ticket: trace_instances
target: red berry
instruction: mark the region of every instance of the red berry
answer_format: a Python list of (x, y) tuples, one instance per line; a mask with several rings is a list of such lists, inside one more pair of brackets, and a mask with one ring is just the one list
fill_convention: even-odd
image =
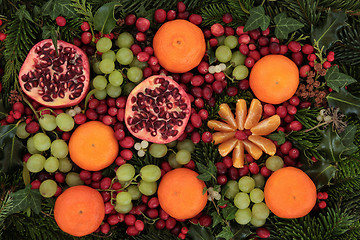
[(296, 159), (300, 156), (300, 152), (297, 148), (294, 148), (290, 149), (290, 150), (288, 154), (291, 159)]
[(295, 52), (297, 53), (292, 53), (291, 58), (296, 65), (300, 66), (303, 60), (303, 54), (300, 52)]
[(176, 18), (176, 14), (175, 10), (169, 10), (167, 13), (167, 20), (170, 21), (175, 19)]
[(325, 200), (328, 199), (328, 193), (327, 192), (323, 192), (323, 198), (321, 198)]
[(83, 32), (81, 36), (81, 39), (82, 43), (87, 45), (88, 44), (92, 41), (92, 34), (89, 32)]
[(154, 14), (154, 20), (158, 23), (163, 23), (166, 19), (166, 11), (163, 9), (157, 9)]
[(200, 133), (196, 131), (193, 131), (191, 135), (191, 139), (194, 144), (196, 144), (200, 142), (201, 138)]
[(3, 23), (3, 22), (0, 18), (0, 27)]
[(125, 214), (125, 218), (124, 220), (125, 224), (129, 226), (133, 226), (135, 224), (136, 218), (135, 216), (131, 214), (127, 214), (126, 216)]
[(251, 57), (247, 57), (245, 60), (245, 66), (249, 68), (253, 67), (255, 63), (255, 60)]
[[(40, 127), (38, 123), (34, 121), (32, 121), (26, 125), (25, 129), (28, 133), (33, 134), (37, 132), (38, 131)], [(11, 116), (13, 118), (11, 115), (6, 116), (8, 117)], [(9, 121), (8, 123), (10, 123)]]
[(262, 31), (262, 35), (264, 36), (268, 36), (270, 33), (270, 31), (269, 26), (266, 30)]
[(249, 81), (246, 79), (242, 80), (240, 80), (239, 83), (239, 89), (244, 91), (248, 89), (250, 87), (249, 85)]
[(174, 228), (176, 224), (176, 220), (174, 218), (170, 217), (166, 220), (165, 225), (168, 230), (170, 230)]
[(37, 179), (31, 182), (31, 189), (39, 189), (41, 182), (41, 181)]
[(236, 28), (236, 34), (239, 36), (243, 34), (248, 34), (248, 32), (244, 32), (244, 30), (243, 32), (244, 26), (240, 26)]
[(222, 162), (225, 164), (226, 168), (231, 168), (229, 167), (233, 166), (233, 162), (230, 156), (227, 156), (223, 158)]
[(217, 184), (221, 185), (225, 185), (227, 182), (227, 177), (224, 175), (218, 175), (217, 178)]
[(130, 14), (126, 16), (125, 19), (125, 24), (128, 25), (134, 25), (136, 21), (136, 16), (134, 14)]
[(202, 19), (201, 15), (195, 14), (191, 14), (189, 18), (189, 21), (194, 24), (196, 25), (200, 25), (201, 24), (203, 19)]
[(212, 224), (212, 220), (210, 216), (208, 215), (204, 215), (199, 218), (199, 223), (201, 226), (208, 227)]
[(59, 15), (56, 19), (56, 22), (58, 26), (62, 26), (61, 27), (66, 25), (66, 19), (64, 17), (60, 16)]
[(308, 55), (313, 53), (314, 51), (314, 50), (313, 46), (309, 44), (305, 44), (306, 45), (302, 46), (302, 49), (301, 49), (303, 53)]
[(311, 69), (309, 65), (304, 65), (300, 68), (299, 73), (299, 75), (304, 78), (306, 78)]
[(322, 209), (326, 207), (327, 205), (325, 201), (320, 201), (318, 204), (319, 208)]
[(263, 108), (264, 113), (269, 116), (271, 116), (275, 114), (276, 113), (276, 109), (275, 109), (274, 105), (270, 104), (265, 104)]
[(155, 223), (155, 227), (160, 230), (165, 228), (165, 221), (161, 219), (157, 220)]
[(301, 47), (300, 43), (295, 41), (291, 41), (288, 45), (288, 49), (293, 52), (296, 53), (294, 52), (299, 52), (301, 51)]
[(114, 215), (110, 215), (107, 219), (107, 223), (108, 221), (109, 225), (117, 225), (115, 224), (119, 223), (119, 219), (117, 214), (112, 214)]
[(243, 53), (241, 54), (245, 55), (249, 54), (249, 50), (250, 51), (247, 45), (248, 44), (243, 43), (241, 45), (240, 43), (239, 49), (240, 53)]
[(211, 30), (212, 35), (214, 35), (216, 37), (222, 36), (223, 35), (225, 31), (223, 26), (221, 24), (217, 23), (216, 23), (212, 25), (210, 30)]
[(267, 229), (263, 227), (259, 228), (256, 229), (256, 234), (261, 238), (269, 238), (270, 236), (270, 231)]
[(268, 167), (267, 169), (266, 166), (263, 166), (260, 170), (261, 175), (263, 175), (265, 177), (269, 177), (271, 174), (272, 173), (270, 169), (269, 171)]
[(224, 175), (226, 173), (227, 169), (226, 165), (222, 162), (217, 162), (215, 165), (217, 169), (217, 173), (220, 175)]
[(138, 229), (139, 232), (144, 230), (144, 222), (140, 220), (136, 220), (135, 223), (135, 225), (134, 225), (137, 231)]
[(295, 115), (297, 111), (297, 108), (293, 105), (289, 105), (288, 104), (287, 109), (288, 114), (293, 115)]
[(139, 232), (136, 228), (135, 226), (129, 226), (126, 230), (126, 234), (130, 236), (135, 236), (139, 234)]
[(259, 29), (255, 29), (250, 31), (249, 32), (250, 37), (254, 40), (257, 40), (261, 35), (261, 33)]
[(211, 142), (213, 138), (212, 139), (212, 134), (208, 131), (207, 131), (203, 133), (202, 136), (202, 141), (205, 143), (209, 143)]
[(280, 52), (280, 46), (279, 44), (275, 42), (271, 42), (269, 45), (269, 50), (271, 54), (279, 54)]
[(280, 45), (280, 50), (279, 54), (284, 55), (288, 52), (288, 47), (285, 45)]
[(327, 69), (331, 67), (331, 63), (329, 61), (325, 61), (323, 64), (323, 66), (326, 70)]
[(295, 120), (296, 121), (291, 122), (290, 125), (290, 129), (293, 131), (299, 131), (301, 130), (303, 126), (300, 122)]
[(199, 114), (202, 120), (206, 120), (208, 117), (208, 111), (205, 109), (201, 109), (198, 114)]
[(246, 165), (245, 165), (241, 168), (239, 168), (239, 176), (241, 177), (247, 175), (249, 172), (249, 167)]
[(249, 164), (249, 171), (253, 174), (258, 174), (259, 172), (259, 167), (257, 163), (253, 162)]
[(107, 234), (110, 230), (110, 225), (108, 223), (104, 223), (100, 226), (100, 230), (103, 234)]
[(307, 58), (309, 60), (307, 61), (314, 62), (315, 61), (317, 57), (316, 56), (315, 54), (309, 54)]
[(182, 2), (178, 2), (177, 5), (177, 9), (179, 13), (182, 13), (186, 11), (186, 5)]
[(150, 25), (150, 21), (148, 19), (144, 18), (138, 18), (136, 21), (136, 29), (137, 27), (138, 31), (143, 32), (147, 31), (149, 29)]
[(178, 13), (178, 18), (181, 19), (187, 19), (189, 17), (190, 13), (187, 11), (183, 12)]
[(218, 40), (215, 38), (213, 38), (209, 40), (210, 47), (214, 47), (218, 44)]
[(223, 22), (227, 24), (232, 22), (233, 18), (232, 20), (232, 15), (229, 13), (225, 13), (222, 18)]
[(292, 143), (289, 141), (285, 141), (285, 143), (283, 143), (280, 147), (281, 153), (285, 155), (288, 155), (290, 150), (291, 148), (292, 150)]
[(286, 107), (282, 106), (279, 106), (276, 110), (276, 114), (280, 116), (280, 118), (282, 118), (286, 117), (287, 113), (287, 111)]
[(82, 31), (86, 32), (90, 30), (90, 26), (88, 22), (83, 22), (81, 26), (80, 27)]

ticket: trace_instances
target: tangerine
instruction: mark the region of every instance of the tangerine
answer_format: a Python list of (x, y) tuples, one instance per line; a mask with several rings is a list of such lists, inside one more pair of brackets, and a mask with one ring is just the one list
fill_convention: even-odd
[(308, 175), (300, 169), (293, 167), (285, 167), (276, 171), (270, 176), (266, 182), (264, 190), (265, 202), (268, 207), (276, 216), (284, 218), (297, 218), (302, 217), (308, 214), (316, 204), (316, 200), (317, 194), (315, 185)]
[(196, 172), (186, 168), (177, 168), (166, 173), (162, 178), (159, 185), (158, 190), (158, 197), (160, 204), (161, 208), (171, 216), (177, 219), (187, 219), (191, 218), (195, 216), (202, 211), (205, 206), (207, 202), (207, 193), (204, 194), (203, 191), (206, 186), (204, 182), (196, 177), (199, 175)]
[(284, 102), (292, 97), (295, 93), (298, 87), (299, 83), (299, 71), (296, 65), (293, 61), (286, 57), (282, 55), (267, 55), (256, 62), (252, 69), (250, 74), (249, 81), (250, 87), (257, 98), (262, 101), (267, 103), (274, 104), (279, 104)]
[(201, 62), (206, 50), (206, 45), (204, 36), (202, 30), (194, 24), (186, 20), (180, 19), (164, 23), (158, 30), (153, 39), (153, 47), (155, 56), (158, 58), (159, 64), (167, 70), (174, 73), (184, 73), (194, 68)]
[(56, 200), (54, 210), (54, 214), (55, 220), (60, 229), (67, 233), (78, 237), (87, 235), (96, 231), (101, 224), (105, 216), (105, 209), (103, 199), (100, 193), (94, 189), (90, 187), (86, 186), (75, 186), (69, 188), (62, 193)]
[(112, 164), (118, 155), (119, 147), (118, 143), (115, 137), (113, 129), (101, 122), (97, 121), (90, 121), (83, 124), (76, 128), (71, 137), (68, 144), (70, 157), (75, 164), (84, 169), (90, 171), (97, 171), (105, 168)]

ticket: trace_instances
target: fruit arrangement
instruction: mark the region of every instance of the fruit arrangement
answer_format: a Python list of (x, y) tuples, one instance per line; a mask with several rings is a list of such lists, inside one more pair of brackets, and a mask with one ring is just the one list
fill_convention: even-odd
[[(16, 14), (20, 19), (0, 18), (0, 48), (4, 44), (6, 62), (0, 73), (3, 111), (0, 115), (0, 180), (4, 190), (0, 195), (0, 235), (12, 240), (16, 231), (25, 239), (69, 238), (154, 239), (311, 239), (314, 234), (324, 239), (355, 239), (359, 236), (358, 183), (360, 151), (359, 89), (357, 75), (347, 69), (342, 58), (343, 50), (332, 33), (343, 34), (341, 20), (346, 13), (328, 11), (328, 20), (337, 19), (337, 25), (312, 26), (311, 39), (306, 34), (307, 26), (283, 12), (274, 16), (280, 10), (270, 11), (272, 4), (247, 1), (219, 3), (206, 3), (204, 10), (191, 1), (160, 3), (151, 12), (146, 2), (136, 12), (127, 1), (100, 3), (75, 0), (56, 3), (51, 0), (43, 5), (43, 17), (49, 20), (41, 27), (42, 35), (36, 36), (38, 28), (24, 4)], [(19, 42), (14, 40), (16, 21), (20, 21), (29, 37), (18, 47), (11, 47)], [(44, 225), (34, 223), (37, 233), (17, 227), (15, 217), (21, 217), (25, 225), (37, 221), (49, 221)], [(42, 235), (45, 228), (57, 237)], [(356, 52), (354, 61), (360, 59)]]

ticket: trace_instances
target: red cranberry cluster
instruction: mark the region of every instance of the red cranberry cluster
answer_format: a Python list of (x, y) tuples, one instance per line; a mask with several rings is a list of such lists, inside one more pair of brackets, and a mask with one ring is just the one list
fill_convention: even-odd
[[(2, 32), (0, 32), (0, 41), (4, 41), (6, 39), (7, 35), (6, 33)], [(0, 26), (4, 25), (3, 24), (3, 22), (0, 18)]]

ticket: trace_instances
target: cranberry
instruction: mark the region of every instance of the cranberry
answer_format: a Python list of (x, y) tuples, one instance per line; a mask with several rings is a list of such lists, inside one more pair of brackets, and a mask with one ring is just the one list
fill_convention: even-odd
[(213, 93), (213, 89), (209, 87), (205, 87), (204, 89), (203, 87), (202, 94), (203, 98), (206, 100), (210, 100), (212, 97)]
[(295, 115), (297, 111), (297, 108), (293, 105), (289, 105), (288, 104), (287, 109), (288, 114), (293, 115)]
[(295, 120), (296, 121), (291, 122), (289, 126), (292, 131), (299, 131), (301, 130), (303, 126), (299, 121)]
[(259, 228), (256, 229), (256, 234), (261, 238), (269, 238), (270, 236), (270, 231), (267, 229), (263, 227)]
[(307, 108), (311, 106), (311, 103), (309, 102), (302, 102), (299, 104), (299, 108), (302, 109)]
[(25, 109), (24, 105), (20, 102), (17, 102), (13, 104), (12, 109), (14, 111), (16, 111), (20, 113), (20, 114), (24, 114), (25, 110)]
[[(329, 52), (329, 54), (327, 56), (327, 61), (332, 62), (335, 60), (334, 53), (335, 52)], [(331, 53), (333, 54), (330, 54)]]
[(102, 177), (102, 172), (100, 171), (96, 171), (92, 173), (91, 177), (92, 181), (97, 182), (101, 180), (103, 176)]
[(56, 19), (56, 21), (57, 25), (62, 27), (66, 25), (66, 19), (64, 17), (60, 16), (59, 15)]
[(239, 168), (239, 177), (241, 177), (247, 175), (249, 172), (249, 167), (246, 165), (245, 165), (241, 168)]
[(288, 49), (293, 52), (296, 53), (296, 52), (300, 52), (302, 48), (301, 47), (300, 43), (295, 41), (291, 41), (288, 45)]
[(54, 176), (55, 180), (59, 183), (64, 183), (65, 181), (65, 174), (60, 172), (56, 172)]
[(222, 21), (227, 24), (231, 23), (233, 19), (232, 20), (232, 15), (229, 13), (225, 13), (222, 17)]
[(290, 158), (289, 156), (285, 156), (283, 160), (284, 160), (284, 164), (287, 166), (295, 166), (296, 165), (296, 161), (295, 160)]
[(291, 58), (296, 65), (300, 66), (302, 64), (303, 58), (303, 54), (300, 52), (295, 52), (297, 53), (292, 53)]
[(80, 27), (82, 31), (86, 32), (90, 30), (90, 26), (88, 22), (83, 22)]
[(165, 228), (165, 221), (161, 219), (157, 220), (155, 223), (155, 227), (160, 230)]
[(154, 20), (158, 23), (163, 23), (166, 19), (166, 11), (163, 9), (157, 9), (154, 14)]
[(280, 116), (280, 118), (282, 118), (286, 117), (287, 113), (287, 111), (286, 107), (282, 106), (279, 106), (276, 110), (276, 114)]
[(203, 133), (202, 136), (202, 140), (204, 143), (208, 143), (212, 142), (212, 134), (208, 131), (207, 131)]
[(280, 45), (280, 52), (278, 52), (282, 55), (285, 55), (288, 51), (288, 47), (285, 45)]
[(111, 185), (111, 179), (108, 177), (103, 178), (100, 182), (100, 188), (104, 190), (107, 189), (109, 189)]
[(150, 218), (154, 219), (158, 217), (158, 210), (156, 209), (149, 209), (146, 211), (146, 215)]
[(136, 16), (133, 14), (128, 14), (125, 18), (125, 24), (129, 26), (132, 25), (134, 25), (136, 21)]
[(242, 80), (240, 80), (239, 83), (239, 89), (244, 91), (248, 89), (250, 87), (249, 85), (249, 81), (246, 79)]
[(276, 42), (271, 42), (269, 45), (269, 50), (271, 54), (279, 54), (280, 52), (280, 45)]
[(287, 115), (284, 119), (284, 120), (286, 123), (290, 123), (295, 119), (293, 115)]
[(138, 31), (143, 32), (144, 32), (148, 30), (150, 26), (150, 21), (148, 19), (144, 18), (138, 18), (136, 21), (136, 27)]
[(263, 166), (260, 170), (261, 175), (265, 177), (269, 177), (271, 174), (272, 173), (270, 169), (269, 171), (268, 167), (267, 169), (266, 166)]
[(208, 101), (208, 105), (211, 107), (215, 107), (216, 103), (216, 101), (215, 97), (211, 97)]
[(144, 52), (141, 52), (137, 54), (137, 59), (141, 62), (147, 62), (149, 60), (150, 56), (148, 53)]
[(7, 35), (7, 34), (0, 32), (0, 41), (4, 41), (6, 39)]
[(192, 142), (195, 144), (199, 143), (201, 139), (201, 136), (199, 132), (195, 131), (193, 133), (192, 131), (191, 138)]
[(212, 224), (212, 220), (210, 216), (208, 215), (204, 215), (199, 218), (199, 223), (201, 226), (208, 227)]
[(164, 211), (164, 210), (160, 208), (159, 211), (159, 215), (160, 219), (165, 220), (167, 220), (169, 218), (169, 214)]
[(262, 49), (261, 47), (259, 51), (262, 56), (265, 56), (269, 54), (270, 53), (269, 48), (270, 47), (262, 47)]
[(157, 197), (154, 197), (150, 198), (150, 199), (147, 204), (148, 204), (149, 208), (157, 208), (159, 205), (159, 199)]
[(249, 164), (249, 170), (251, 173), (252, 174), (258, 174), (259, 172), (259, 167), (257, 163), (253, 162)]
[(211, 32), (213, 36), (218, 37), (223, 35), (225, 31), (223, 26), (221, 24), (217, 23), (216, 23), (212, 25), (210, 29)]
[(134, 225), (137, 231), (138, 229), (139, 232), (144, 230), (144, 222), (140, 220), (136, 220), (135, 223), (135, 225)]
[(217, 169), (217, 173), (220, 175), (224, 175), (226, 173), (227, 169), (226, 165), (222, 162), (218, 162), (216, 163), (215, 164), (215, 165)]
[(207, 119), (209, 114), (207, 110), (205, 109), (201, 109), (198, 114), (199, 114), (202, 120), (206, 120)]
[(172, 10), (169, 10), (167, 13), (167, 20), (170, 21), (175, 19), (176, 17), (176, 11)]
[(323, 64), (323, 66), (326, 70), (327, 69), (331, 67), (331, 63), (329, 61), (325, 61)]
[(219, 94), (223, 92), (223, 90), (224, 90), (222, 81), (217, 80), (212, 83), (212, 88), (215, 93)]
[(119, 141), (120, 146), (124, 148), (129, 148), (133, 147), (133, 146), (135, 142), (133, 138), (129, 136), (128, 136), (123, 139), (124, 140)]
[(259, 36), (258, 42), (259, 46), (267, 46), (269, 43), (269, 39), (267, 37), (263, 36), (261, 36), (260, 38)]
[(81, 36), (81, 40), (83, 44), (87, 45), (88, 44), (92, 41), (92, 34), (89, 32), (83, 32)]
[[(135, 38), (138, 42), (142, 42), (146, 41), (146, 34), (142, 32), (138, 32), (135, 37)], [(139, 58), (138, 60), (140, 61)]]
[(103, 234), (107, 234), (110, 230), (110, 225), (109, 224), (105, 222), (106, 223), (104, 223), (100, 226), (100, 230)]
[(239, 36), (244, 34), (248, 34), (248, 32), (244, 32), (244, 30), (243, 32), (244, 26), (240, 26), (236, 28), (236, 34)]
[(256, 29), (249, 31), (249, 34), (252, 39), (257, 40), (258, 40), (258, 39), (261, 35), (261, 33), (259, 29)]
[(314, 62), (315, 61), (317, 57), (316, 56), (315, 54), (309, 54), (307, 58), (309, 60), (307, 61)]
[[(38, 132), (38, 131), (40, 127), (38, 123), (34, 121), (32, 121), (28, 123), (25, 127), (26, 132), (31, 133), (29, 134), (34, 134), (34, 133)], [(9, 123), (11, 123), (8, 120), (6, 121)], [(10, 115), (8, 115), (9, 118), (9, 116), (13, 117)]]
[(181, 19), (187, 19), (189, 17), (190, 13), (187, 11), (179, 13), (178, 14), (178, 18)]
[(267, 36), (271, 33), (270, 32), (269, 26), (268, 28), (261, 32), (263, 36)]
[(227, 177), (224, 175), (218, 175), (217, 178), (217, 184), (221, 185), (225, 185), (227, 182)]
[(320, 201), (318, 204), (319, 208), (322, 209), (326, 207), (327, 205), (325, 201)]
[(80, 125), (81, 124), (85, 123), (86, 121), (86, 115), (82, 113), (79, 113), (75, 115), (74, 118), (75, 123)]
[(31, 182), (31, 189), (39, 189), (40, 185), (41, 185), (41, 181), (37, 179)]
[(226, 168), (231, 168), (229, 167), (233, 166), (233, 162), (230, 156), (227, 156), (223, 158), (222, 162), (225, 164)]
[(226, 84), (225, 78), (227, 77), (225, 76), (224, 72), (218, 72), (214, 74), (214, 75), (215, 80), (221, 81), (223, 85), (224, 88), (226, 85), (224, 87), (224, 84)]
[(126, 234), (130, 236), (135, 236), (139, 234), (139, 232), (136, 228), (135, 226), (129, 226), (126, 230)]
[(283, 143), (280, 147), (281, 153), (285, 155), (288, 155), (290, 150), (291, 148), (292, 150), (292, 143), (289, 141), (285, 141), (285, 143)]
[(133, 226), (135, 224), (136, 218), (135, 216), (131, 214), (127, 214), (126, 216), (125, 214), (125, 218), (124, 220), (125, 224), (129, 226)]
[(239, 178), (239, 174), (238, 169), (232, 166), (229, 168), (229, 170), (228, 174), (231, 180), (237, 180)]
[(303, 49), (301, 49), (303, 53), (308, 55), (313, 53), (314, 51), (314, 50), (313, 46), (309, 44), (305, 44), (302, 48)]
[(119, 219), (117, 215), (118, 214), (112, 214), (114, 215), (110, 215), (107, 219), (107, 222), (111, 225), (115, 225), (119, 223)]
[[(250, 40), (251, 40), (249, 35), (245, 34), (239, 36), (238, 43), (240, 44), (239, 51), (244, 54), (245, 53), (248, 52), (249, 48), (248, 48), (247, 44), (249, 44)], [(246, 47), (246, 48), (244, 47), (245, 45)], [(243, 52), (244, 50), (244, 53)]]
[(174, 218), (170, 217), (166, 220), (165, 225), (168, 230), (170, 230), (174, 228), (176, 224), (176, 220)]
[(190, 81), (192, 86), (193, 86), (197, 87), (202, 85), (204, 82), (204, 77), (200, 75), (196, 75), (192, 77)]
[(194, 24), (196, 25), (200, 25), (201, 24), (203, 19), (202, 19), (201, 15), (195, 14), (191, 14), (189, 18), (189, 21)]
[(249, 50), (250, 51), (247, 45), (248, 44), (240, 44), (239, 48), (240, 54), (241, 52), (244, 56), (245, 55), (249, 54)]
[(236, 96), (238, 93), (238, 89), (236, 87), (232, 86), (230, 87), (226, 90), (228, 96)]

